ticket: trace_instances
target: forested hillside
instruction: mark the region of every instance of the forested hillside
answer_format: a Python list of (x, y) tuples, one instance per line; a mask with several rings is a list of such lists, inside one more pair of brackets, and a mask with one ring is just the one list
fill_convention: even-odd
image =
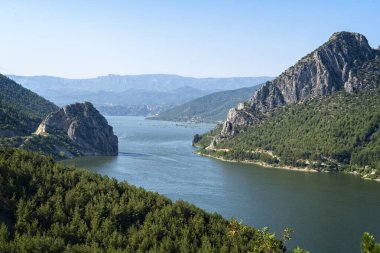
[(371, 47), (365, 37), (359, 33), (337, 32), (332, 35), (328, 41), (301, 59), (297, 63), (286, 70), (275, 79), (264, 84), (248, 101), (233, 108), (228, 112), (226, 121), (213, 131), (202, 136), (196, 145), (201, 147), (200, 153), (230, 160), (257, 162), (263, 162), (267, 165), (290, 168), (289, 166), (312, 169), (320, 171), (354, 171), (366, 178), (380, 179), (380, 58), (379, 51)]
[(211, 214), (182, 201), (173, 202), (158, 194), (154, 193), (93, 173), (74, 168), (60, 167), (49, 158), (25, 151), (0, 149), (0, 252), (284, 252), (283, 243), (265, 230), (261, 231), (251, 227), (245, 226), (234, 220), (226, 220), (217, 214)]
[(6, 102), (16, 108), (27, 112), (35, 115), (41, 117), (41, 118), (45, 116), (49, 113), (58, 109), (58, 107), (52, 103), (42, 97), (31, 91), (23, 87), (17, 83), (5, 76), (0, 74), (0, 89), (1, 91), (0, 96), (2, 101)]
[[(224, 157), (228, 159), (245, 160), (261, 160), (265, 162), (281, 166), (288, 165), (300, 167), (309, 167), (315, 169), (342, 170), (354, 170), (361, 171), (369, 178), (380, 178), (380, 89), (351, 94), (342, 91), (325, 98), (318, 98), (306, 101), (303, 103), (280, 107), (268, 114), (255, 115), (263, 119), (260, 123), (242, 130), (239, 134), (219, 144), (215, 148), (223, 151), (200, 150), (205, 154), (212, 154)], [(203, 146), (209, 145), (211, 138), (205, 143), (208, 135), (204, 135)], [(272, 154), (264, 151), (274, 151)]]
[(17, 109), (6, 101), (0, 99), (0, 137), (3, 136), (9, 137), (17, 135), (21, 135), (22, 136), (27, 135), (34, 131), (37, 127), (41, 120), (42, 119), (35, 114), (25, 110), (21, 110)]
[(380, 87), (380, 51), (371, 47), (363, 34), (342, 31), (332, 34), (327, 42), (302, 58), (295, 64), (287, 69), (272, 81), (267, 82), (242, 106), (232, 108), (228, 113), (220, 134), (215, 137), (213, 143), (217, 144), (226, 140), (235, 135), (240, 133), (242, 129), (249, 126), (259, 124), (261, 120), (260, 115), (271, 111), (276, 108), (305, 102), (310, 99), (327, 97), (338, 91), (344, 91), (348, 93), (355, 93), (367, 90), (375, 89)]
[(251, 87), (233, 90), (223, 91), (214, 93), (192, 100), (186, 103), (167, 110), (161, 113), (156, 117), (152, 117), (151, 119), (174, 121), (186, 121), (209, 122), (215, 122), (219, 121), (224, 120), (229, 109), (239, 103), (245, 101), (252, 96), (255, 91), (259, 88), (259, 85)]
[(0, 74), (0, 136), (27, 135), (36, 130), (38, 125), (45, 115), (53, 111), (58, 110), (58, 107), (52, 103), (29, 90), (24, 88), (12, 80)]

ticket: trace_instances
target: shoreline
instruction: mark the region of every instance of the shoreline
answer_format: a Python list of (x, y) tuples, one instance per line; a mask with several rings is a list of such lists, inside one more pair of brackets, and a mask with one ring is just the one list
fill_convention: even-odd
[[(217, 156), (213, 156), (208, 154), (202, 154), (198, 152), (198, 149), (195, 153), (201, 156), (207, 157), (226, 162), (232, 163), (251, 164), (260, 166), (266, 168), (285, 170), (312, 173), (316, 173), (320, 172), (325, 173), (334, 173), (331, 171), (319, 171), (314, 169), (298, 167), (290, 166), (274, 166), (268, 163), (262, 162), (263, 161), (247, 160), (241, 161), (225, 159), (225, 158)], [(376, 178), (374, 179), (366, 177), (357, 172), (347, 171), (348, 172), (341, 171), (343, 172), (335, 172), (337, 173), (352, 174), (350, 175), (356, 176), (360, 176), (360, 178), (365, 180), (374, 181), (380, 183), (380, 178)]]
[(290, 166), (274, 166), (268, 163), (262, 162), (264, 161), (252, 160), (246, 160), (242, 161), (232, 160), (226, 159), (222, 157), (209, 155), (207, 154), (202, 154), (198, 152), (194, 152), (197, 154), (201, 156), (209, 157), (214, 159), (226, 162), (234, 163), (251, 164), (252, 164), (260, 166), (267, 168), (279, 169), (284, 170), (294, 171), (307, 172), (316, 173), (321, 171), (314, 170), (314, 169), (298, 167)]

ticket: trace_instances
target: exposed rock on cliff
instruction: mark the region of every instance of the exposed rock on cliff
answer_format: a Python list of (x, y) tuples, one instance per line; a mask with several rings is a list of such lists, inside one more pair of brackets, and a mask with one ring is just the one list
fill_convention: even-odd
[[(285, 71), (273, 81), (269, 81), (256, 92), (243, 107), (241, 105), (236, 108), (232, 108), (229, 112), (220, 134), (214, 138), (211, 147), (236, 134), (247, 126), (255, 124), (260, 121), (260, 117), (274, 108), (288, 104), (299, 103), (311, 98), (326, 96), (336, 91), (343, 90), (350, 93), (373, 88), (379, 86), (380, 66), (379, 51), (370, 47), (366, 38), (362, 35), (357, 33), (343, 32), (333, 34), (327, 42), (311, 53), (304, 57), (297, 63)], [(367, 75), (371, 72), (371, 76)]]
[(84, 155), (117, 155), (118, 151), (118, 138), (114, 135), (112, 127), (108, 125), (107, 121), (94, 107), (91, 103), (86, 102), (84, 103), (77, 103), (70, 105), (68, 105), (47, 116), (39, 126), (36, 132), (37, 135), (64, 134), (70, 139), (78, 150)]

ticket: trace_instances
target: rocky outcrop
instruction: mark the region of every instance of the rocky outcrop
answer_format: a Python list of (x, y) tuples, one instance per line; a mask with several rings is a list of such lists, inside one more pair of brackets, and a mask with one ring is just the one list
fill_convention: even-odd
[(39, 126), (35, 134), (39, 135), (62, 134), (66, 134), (80, 152), (84, 155), (118, 155), (118, 138), (113, 132), (113, 128), (109, 126), (107, 121), (90, 102), (86, 102), (84, 103), (77, 103), (66, 106), (47, 116)]
[[(224, 123), (223, 128), (220, 134), (214, 138), (211, 147), (234, 135), (247, 126), (252, 125), (260, 121), (260, 116), (277, 107), (288, 104), (299, 103), (311, 98), (326, 96), (336, 91), (343, 90), (347, 92), (356, 92), (362, 90), (376, 87), (380, 85), (377, 79), (380, 76), (378, 59), (379, 51), (370, 47), (366, 38), (362, 35), (357, 33), (343, 32), (333, 34), (327, 42), (311, 53), (304, 57), (297, 63), (285, 71), (275, 79), (266, 83), (249, 100), (243, 107), (240, 105), (230, 110)], [(371, 73), (371, 78), (366, 78), (368, 68), (372, 68)]]

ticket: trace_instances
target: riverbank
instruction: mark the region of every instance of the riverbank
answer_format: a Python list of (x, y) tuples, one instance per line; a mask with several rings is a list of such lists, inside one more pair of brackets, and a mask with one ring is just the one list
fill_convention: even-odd
[(251, 164), (258, 165), (263, 167), (270, 168), (286, 170), (297, 171), (307, 172), (311, 172), (315, 173), (320, 171), (318, 171), (310, 168), (299, 167), (291, 166), (275, 166), (271, 164), (262, 161), (256, 160), (246, 160), (240, 161), (232, 159), (227, 159), (223, 157), (219, 156), (215, 156), (208, 154), (201, 153), (197, 151), (195, 153), (202, 156), (208, 157), (226, 162), (235, 163)]
[[(222, 161), (227, 162), (234, 163), (251, 164), (261, 166), (266, 168), (270, 168), (277, 169), (293, 171), (308, 172), (317, 173), (315, 172), (336, 173), (341, 173), (341, 172), (352, 175), (359, 176), (363, 179), (368, 180), (379, 182), (380, 182), (380, 178), (378, 177), (372, 178), (369, 176), (375, 175), (375, 171), (374, 170), (368, 173), (367, 172), (349, 171), (339, 170), (341, 171), (332, 171), (324, 169), (318, 170), (313, 168), (301, 167), (285, 165), (274, 165), (263, 161), (257, 160), (244, 160), (228, 159), (222, 156), (218, 156), (210, 154), (206, 154), (199, 151), (203, 149), (198, 149), (195, 153), (202, 156), (208, 157)], [(225, 150), (225, 149), (222, 151), (227, 152), (231, 150)], [(363, 171), (366, 168), (362, 168)]]

